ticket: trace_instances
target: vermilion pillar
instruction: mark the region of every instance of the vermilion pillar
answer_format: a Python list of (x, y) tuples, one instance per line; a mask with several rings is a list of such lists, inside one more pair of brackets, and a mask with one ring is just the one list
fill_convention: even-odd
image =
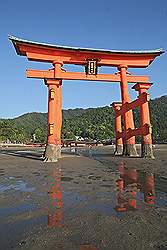
[(145, 136), (145, 133), (142, 137), (142, 139), (141, 156), (146, 158), (150, 158), (154, 159), (152, 141), (152, 131), (151, 126), (149, 109), (148, 100), (149, 99), (148, 96), (149, 95), (147, 92), (151, 85), (151, 83), (147, 83), (141, 84), (143, 83), (139, 83), (133, 86), (133, 88), (137, 91), (139, 92), (139, 97), (140, 97), (144, 94), (146, 94), (147, 96), (147, 101), (143, 102), (141, 102), (140, 109), (140, 123), (144, 133), (144, 126), (147, 125), (150, 127), (149, 131)]
[(61, 138), (62, 118), (62, 81), (60, 80), (46, 80), (46, 82), (45, 82), (48, 87), (48, 137), (47, 144), (45, 152), (45, 161), (56, 162), (59, 157), (60, 159), (61, 155)]
[(115, 113), (115, 130), (116, 140), (115, 142), (116, 146), (114, 154), (117, 155), (121, 155), (123, 152), (123, 141), (121, 136), (120, 138), (120, 133), (122, 133), (121, 115), (120, 114), (119, 116), (117, 111), (119, 111), (122, 106), (122, 103), (115, 102), (113, 103), (112, 104), (113, 109), (114, 107)]
[[(125, 136), (124, 149), (124, 154), (130, 156), (138, 156), (136, 149), (135, 142), (135, 138), (134, 136), (130, 137), (132, 138), (126, 139), (126, 135), (129, 129), (134, 129), (134, 125), (133, 114), (132, 110), (128, 110), (130, 111), (125, 112), (124, 117), (124, 132)], [(128, 92), (127, 72), (127, 66), (125, 65), (121, 65), (117, 68), (120, 70), (120, 77), (121, 81), (120, 84), (121, 89), (122, 105), (125, 105), (130, 102), (130, 98)]]

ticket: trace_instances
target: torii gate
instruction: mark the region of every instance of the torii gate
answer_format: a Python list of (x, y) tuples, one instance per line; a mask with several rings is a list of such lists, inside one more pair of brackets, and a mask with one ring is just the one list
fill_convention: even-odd
[[(137, 156), (137, 153), (135, 145), (135, 135), (140, 135), (149, 137), (149, 140), (143, 140), (143, 143), (151, 149), (149, 154), (147, 153), (147, 157), (153, 157), (152, 148), (152, 143), (150, 130), (143, 133), (144, 129), (140, 128), (136, 131), (134, 127), (133, 113), (132, 109), (140, 105), (144, 111), (142, 112), (141, 119), (142, 126), (145, 126), (146, 119), (147, 121), (147, 125), (150, 126), (149, 122), (148, 103), (148, 98), (143, 99), (143, 85), (147, 90), (150, 85), (148, 76), (136, 76), (131, 74), (126, 70), (129, 68), (147, 68), (153, 60), (158, 56), (163, 53), (163, 49), (159, 49), (147, 51), (121, 51), (111, 50), (93, 49), (69, 47), (28, 41), (11, 36), (8, 37), (12, 42), (18, 55), (25, 56), (30, 60), (33, 61), (52, 63), (53, 67), (48, 70), (27, 70), (27, 77), (32, 78), (39, 78), (43, 79), (48, 88), (48, 138), (45, 153), (45, 161), (57, 161), (57, 159), (61, 157), (61, 138), (62, 116), (62, 80), (83, 80), (112, 82), (116, 82), (120, 83), (122, 106), (121, 110), (117, 113), (116, 121), (118, 121), (118, 117), (122, 114), (124, 121), (124, 133), (117, 131), (116, 147), (123, 148), (123, 142), (124, 144), (124, 154), (131, 156)], [(136, 103), (131, 103), (128, 91), (128, 83), (136, 83), (134, 88), (140, 92), (140, 99), (136, 100)], [(61, 67), (65, 64), (70, 64), (81, 65), (85, 67), (85, 72), (67, 72)], [(114, 74), (98, 74), (98, 67), (102, 66), (118, 67), (118, 71)], [(145, 110), (147, 113), (147, 118), (144, 115)], [(116, 104), (113, 106), (117, 109)], [(145, 157), (144, 152), (142, 157)]]

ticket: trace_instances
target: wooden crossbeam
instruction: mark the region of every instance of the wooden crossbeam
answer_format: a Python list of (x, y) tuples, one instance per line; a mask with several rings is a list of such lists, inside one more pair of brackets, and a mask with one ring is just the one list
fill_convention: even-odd
[[(34, 70), (30, 69), (26, 71), (26, 74), (28, 78), (39, 78), (44, 79), (42, 78), (49, 79), (53, 79), (72, 80), (79, 80), (96, 81), (115, 82), (121, 82), (120, 75), (116, 74), (106, 74), (88, 75), (84, 74), (86, 73), (74, 72), (63, 72), (63, 71), (60, 73), (58, 78), (56, 78), (56, 76), (54, 72), (54, 70)], [(148, 83), (149, 81), (149, 77), (147, 76), (143, 76), (127, 75), (127, 81), (131, 83)]]
[[(126, 134), (126, 136), (125, 134), (126, 140), (127, 140), (132, 137), (134, 136), (141, 135), (139, 136), (144, 136), (150, 134), (151, 130), (150, 132), (151, 128), (149, 124), (146, 124), (142, 127), (141, 127), (133, 129), (129, 129)], [(124, 137), (124, 132), (117, 132), (116, 138), (119, 139)]]
[(32, 48), (28, 48), (24, 46), (22, 46), (22, 50), (28, 51), (26, 53), (28, 60), (33, 61), (48, 62), (53, 63), (53, 61), (57, 61), (58, 59), (65, 64), (72, 64), (85, 65), (86, 63), (86, 59), (89, 58), (97, 59), (98, 61), (98, 66), (112, 66), (117, 67), (121, 64), (129, 65), (127, 66), (130, 67), (136, 67), (140, 68), (148, 66), (152, 57), (150, 56), (141, 57), (137, 56), (137, 58), (133, 58), (133, 57), (128, 55), (124, 55), (122, 56), (121, 54), (116, 56), (112, 55), (105, 55), (105, 57), (100, 54), (95, 55), (90, 53), (86, 53), (86, 51), (84, 54), (75, 52), (75, 54), (68, 52), (65, 53), (61, 52), (54, 51), (54, 53), (49, 52), (45, 51), (45, 53), (39, 49), (35, 49), (40, 52), (29, 52), (33, 50)]
[(53, 79), (54, 77), (54, 70), (35, 70), (30, 69), (26, 70), (26, 76), (29, 78), (33, 78), (48, 79)]
[(130, 103), (126, 103), (122, 105), (122, 108), (121, 106), (119, 111), (118, 109), (116, 112), (116, 117), (117, 117), (124, 114), (130, 110), (132, 110), (136, 108), (142, 104), (148, 102), (149, 100), (149, 94), (145, 92), (141, 94), (138, 98), (138, 99), (135, 100)]

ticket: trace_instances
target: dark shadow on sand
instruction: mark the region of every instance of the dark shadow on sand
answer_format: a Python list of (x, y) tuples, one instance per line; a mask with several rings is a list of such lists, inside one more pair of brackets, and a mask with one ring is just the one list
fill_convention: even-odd
[(132, 159), (137, 158), (135, 159), (143, 158), (139, 155), (140, 156), (133, 156), (129, 157), (131, 156), (119, 155), (114, 155), (112, 152), (111, 154), (105, 153), (107, 154), (104, 153), (102, 154), (92, 154), (92, 156), (102, 157), (106, 157), (119, 158), (127, 158), (125, 159), (130, 158), (134, 158)]
[(39, 156), (39, 153), (33, 152), (35, 153), (31, 152), (32, 153), (28, 152), (25, 151), (25, 153), (23, 152), (18, 152), (13, 150), (5, 151), (7, 150), (2, 150), (1, 149), (0, 154), (2, 154), (18, 157), (25, 158), (41, 161), (43, 161), (42, 156), (42, 152)]
[(118, 158), (129, 159), (127, 158), (132, 159), (132, 158), (134, 159), (138, 159), (142, 158), (140, 154), (140, 152), (138, 152), (138, 156), (131, 156), (119, 155), (115, 155), (114, 152), (110, 153), (97, 153), (94, 151), (90, 151), (84, 152), (86, 151), (81, 152), (83, 151), (77, 151), (79, 152), (75, 151), (77, 152), (73, 154), (80, 155), (81, 155), (92, 158), (97, 157), (101, 157), (99, 158), (104, 157)]

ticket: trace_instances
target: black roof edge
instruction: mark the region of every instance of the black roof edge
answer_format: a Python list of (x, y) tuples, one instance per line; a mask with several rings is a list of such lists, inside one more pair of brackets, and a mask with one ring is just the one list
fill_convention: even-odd
[(19, 38), (16, 37), (12, 35), (9, 35), (8, 37), (12, 42), (18, 54), (19, 52), (16, 46), (16, 42), (32, 44), (33, 45), (44, 46), (57, 49), (65, 49), (81, 51), (98, 52), (111, 53), (124, 54), (122, 53), (127, 54), (161, 54), (165, 52), (163, 48), (156, 49), (152, 50), (148, 50), (130, 51), (110, 50), (104, 49), (86, 48), (75, 47), (65, 46), (49, 44), (45, 43), (41, 43), (32, 41), (26, 40)]

